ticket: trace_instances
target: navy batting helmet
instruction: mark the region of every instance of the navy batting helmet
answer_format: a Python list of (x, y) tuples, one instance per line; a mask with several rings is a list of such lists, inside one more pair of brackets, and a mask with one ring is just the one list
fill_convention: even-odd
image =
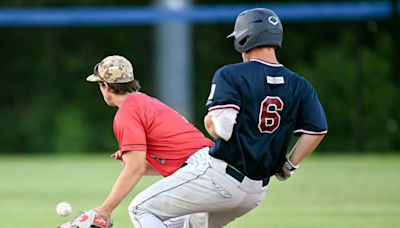
[(234, 42), (234, 46), (237, 51), (241, 53), (245, 52), (255, 47), (262, 46), (272, 46), (281, 47), (282, 40), (283, 36), (283, 28), (281, 22), (279, 18), (272, 10), (261, 8), (255, 8), (253, 9), (246, 10), (239, 14), (237, 18), (235, 23), (234, 30), (227, 38), (231, 37), (235, 38)]

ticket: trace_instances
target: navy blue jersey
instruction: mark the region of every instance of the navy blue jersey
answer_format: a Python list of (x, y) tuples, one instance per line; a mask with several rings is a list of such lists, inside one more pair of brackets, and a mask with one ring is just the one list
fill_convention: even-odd
[(233, 108), (239, 111), (233, 130), (232, 136), (228, 141), (217, 139), (214, 147), (209, 151), (212, 156), (223, 160), (243, 173), (251, 179), (259, 180), (273, 175), (280, 170), (284, 162), (292, 134), (324, 134), (328, 131), (325, 114), (315, 91), (308, 81), (280, 64), (271, 64), (256, 60), (243, 63), (228, 65), (218, 69), (213, 78), (210, 95), (206, 104), (209, 111), (222, 108)]

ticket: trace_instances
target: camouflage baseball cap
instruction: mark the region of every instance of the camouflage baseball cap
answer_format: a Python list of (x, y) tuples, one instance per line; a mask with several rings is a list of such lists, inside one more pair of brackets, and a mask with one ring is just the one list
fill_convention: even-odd
[(86, 80), (90, 82), (97, 82), (101, 81), (109, 83), (125, 83), (130, 82), (134, 80), (133, 67), (129, 60), (128, 60), (122, 56), (117, 55), (113, 55), (105, 58), (99, 63), (94, 67), (93, 74), (87, 77)]

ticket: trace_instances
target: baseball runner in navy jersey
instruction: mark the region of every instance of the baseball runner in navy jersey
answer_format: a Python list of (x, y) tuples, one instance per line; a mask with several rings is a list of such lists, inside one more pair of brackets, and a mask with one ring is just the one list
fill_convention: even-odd
[[(234, 31), (227, 37), (233, 37), (235, 49), (242, 54), (243, 63), (228, 65), (217, 70), (212, 81), (211, 91), (207, 102), (208, 112), (205, 118), (205, 125), (208, 132), (216, 139), (215, 146), (210, 149), (210, 155), (226, 166), (225, 172), (245, 186), (245, 179), (258, 180), (265, 186), (271, 176), (275, 175), (280, 180), (285, 180), (291, 176), (302, 160), (314, 150), (327, 132), (327, 125), (324, 111), (315, 91), (308, 81), (279, 63), (275, 54), (276, 50), (281, 47), (283, 30), (279, 17), (272, 10), (256, 8), (242, 12), (236, 20)], [(287, 157), (288, 148), (292, 134), (299, 136), (297, 142)], [(254, 201), (254, 207), (258, 203)]]
[[(243, 62), (225, 66), (217, 70), (212, 80), (211, 91), (207, 101), (208, 113), (204, 119), (205, 128), (211, 136), (215, 138), (215, 145), (210, 148), (205, 148), (192, 155), (183, 166), (173, 174), (163, 179), (137, 196), (130, 206), (131, 218), (136, 227), (222, 227), (253, 209), (262, 202), (265, 196), (270, 178), (275, 175), (278, 180), (285, 180), (291, 176), (302, 160), (314, 150), (327, 132), (327, 125), (324, 111), (315, 91), (307, 80), (280, 64), (275, 55), (276, 50), (281, 47), (283, 31), (279, 17), (272, 10), (257, 8), (244, 11), (237, 17), (233, 33), (227, 37), (234, 37), (235, 49), (242, 54)], [(299, 136), (296, 145), (287, 153), (292, 134)]]

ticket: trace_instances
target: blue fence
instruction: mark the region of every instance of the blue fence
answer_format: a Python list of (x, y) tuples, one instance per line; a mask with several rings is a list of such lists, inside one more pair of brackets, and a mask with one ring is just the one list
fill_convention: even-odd
[[(258, 7), (264, 7), (272, 9), (281, 17), (282, 21), (321, 21), (360, 20), (373, 19), (384, 20), (392, 17), (395, 11), (391, 1), (374, 1), (370, 2), (346, 2), (282, 4), (232, 5), (193, 6), (182, 10), (171, 10), (153, 7), (83, 7), (61, 8), (0, 8), (0, 26), (4, 27), (9, 26), (81, 26), (114, 25), (126, 25), (153, 24), (163, 22), (181, 20), (187, 21), (193, 23), (211, 23), (232, 22), (237, 15), (242, 11), (249, 8)], [(400, 11), (400, 4), (396, 4), (399, 6), (396, 12)]]

